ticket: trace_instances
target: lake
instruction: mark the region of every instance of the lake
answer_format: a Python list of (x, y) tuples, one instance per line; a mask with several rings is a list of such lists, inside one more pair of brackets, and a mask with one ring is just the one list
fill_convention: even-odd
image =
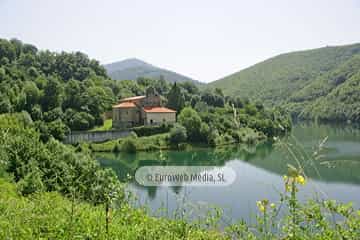
[[(205, 148), (186, 151), (141, 152), (134, 154), (127, 154), (97, 153), (96, 157), (104, 167), (111, 167), (122, 181), (127, 181), (128, 175), (134, 176), (136, 169), (142, 166), (153, 165), (202, 166), (206, 165), (232, 168), (236, 173), (236, 180), (230, 186), (205, 186), (145, 187), (140, 185), (132, 178), (129, 182), (128, 189), (136, 194), (137, 198), (135, 204), (139, 206), (147, 205), (154, 215), (166, 215), (173, 218), (174, 212), (183, 212), (191, 217), (195, 217), (205, 212), (209, 205), (220, 207), (224, 212), (224, 223), (242, 219), (252, 222), (257, 212), (256, 201), (266, 198), (275, 203), (279, 201), (279, 193), (284, 191), (283, 175), (287, 173), (287, 163), (296, 166), (296, 162), (285, 148), (271, 143), (264, 143), (257, 146), (230, 146), (213, 149)], [(288, 142), (304, 168), (309, 180), (306, 185), (300, 187), (299, 196), (301, 202), (309, 198), (328, 199), (335, 199), (342, 202), (352, 202), (357, 209), (360, 205), (360, 130), (350, 126), (335, 126), (304, 123), (295, 125), (290, 136), (282, 139), (282, 142)], [(327, 138), (322, 150), (318, 153), (319, 159), (312, 161), (308, 160), (318, 148), (319, 144)]]

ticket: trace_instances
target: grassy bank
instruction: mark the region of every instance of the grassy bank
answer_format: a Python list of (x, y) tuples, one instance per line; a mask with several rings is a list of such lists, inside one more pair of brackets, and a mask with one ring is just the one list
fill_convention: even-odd
[(147, 151), (165, 149), (170, 149), (170, 145), (167, 140), (169, 136), (168, 132), (163, 134), (158, 134), (150, 136), (138, 137), (131, 136), (129, 137), (112, 140), (101, 143), (84, 143), (80, 146), (87, 148), (91, 148), (90, 149), (95, 152), (111, 152), (126, 151), (130, 149), (124, 149), (124, 144), (129, 142), (133, 143), (137, 151)]
[[(285, 191), (281, 195), (280, 201), (271, 203), (266, 199), (257, 202), (258, 211), (255, 223), (250, 225), (242, 221), (227, 226), (223, 229), (219, 227), (221, 216), (221, 210), (210, 210), (206, 216), (194, 222), (190, 222), (183, 218), (171, 219), (159, 217), (152, 217), (143, 209), (135, 209), (124, 202), (113, 202), (109, 205), (100, 204), (96, 205), (80, 201), (75, 198), (66, 198), (56, 192), (37, 192), (25, 197), (17, 193), (18, 185), (0, 178), (0, 235), (0, 239), (125, 239), (235, 239), (287, 239), (291, 240), (314, 239), (360, 239), (360, 211), (355, 209), (349, 204), (340, 204), (333, 200), (327, 201), (320, 201), (310, 200), (305, 204), (300, 203), (297, 198), (297, 192), (301, 190), (301, 185), (306, 184), (306, 178), (295, 169), (291, 169), (288, 175), (284, 177)], [(280, 209), (284, 214), (279, 215)]]
[(16, 185), (0, 179), (0, 239), (15, 239), (19, 240), (26, 239), (108, 239), (223, 239), (224, 237), (217, 231), (203, 230), (198, 227), (186, 223), (180, 220), (173, 220), (150, 217), (143, 209), (134, 209), (125, 204), (106, 213), (104, 204), (96, 206), (83, 202), (70, 200), (55, 192), (39, 193), (32, 194), (28, 197), (23, 197), (17, 194)]
[(102, 126), (97, 126), (90, 130), (91, 131), (104, 131), (111, 130), (112, 128), (112, 119), (106, 119), (103, 124)]
[[(139, 151), (151, 151), (173, 149), (184, 149), (190, 147), (214, 147), (232, 144), (256, 144), (266, 139), (266, 137), (260, 132), (255, 131), (249, 128), (243, 128), (239, 130), (239, 136), (238, 140), (225, 135), (226, 136), (219, 136), (215, 144), (210, 144), (206, 142), (200, 142), (194, 143), (188, 142), (177, 144), (172, 144), (169, 139), (170, 137), (170, 133), (155, 134), (155, 135), (140, 137), (132, 136), (108, 141), (101, 143), (82, 143), (81, 146), (82, 148), (89, 149), (94, 152), (119, 152), (126, 151), (124, 152)], [(129, 143), (135, 147), (130, 149), (125, 145)]]

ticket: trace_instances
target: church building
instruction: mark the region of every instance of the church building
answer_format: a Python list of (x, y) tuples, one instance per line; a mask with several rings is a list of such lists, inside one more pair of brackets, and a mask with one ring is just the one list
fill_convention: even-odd
[(161, 107), (161, 99), (159, 95), (155, 92), (154, 88), (151, 87), (147, 89), (145, 96), (137, 96), (121, 99), (118, 104), (113, 106), (112, 111), (112, 122), (114, 128), (125, 128), (142, 125), (158, 125), (164, 123), (172, 123), (176, 122), (176, 111), (165, 107)]

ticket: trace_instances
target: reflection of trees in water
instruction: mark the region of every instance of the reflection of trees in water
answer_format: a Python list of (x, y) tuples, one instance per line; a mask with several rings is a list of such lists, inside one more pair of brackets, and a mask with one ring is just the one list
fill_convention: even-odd
[(157, 190), (157, 187), (153, 186), (148, 186), (150, 187), (145, 187), (145, 188), (147, 192), (148, 197), (152, 200), (155, 199)]
[[(187, 151), (169, 151), (139, 152), (135, 154), (121, 153), (117, 154), (109, 153), (99, 153), (95, 155), (102, 165), (114, 169), (120, 180), (124, 181), (128, 181), (127, 174), (134, 176), (137, 168), (144, 166), (224, 166), (229, 161), (236, 159), (248, 162), (255, 166), (276, 174), (281, 175), (285, 174), (287, 170), (286, 167), (288, 163), (295, 164), (291, 158), (286, 158), (286, 155), (270, 143), (264, 143), (256, 146), (246, 145), (229, 145), (211, 149), (209, 148), (197, 148)], [(294, 134), (303, 145), (305, 150), (311, 152), (315, 143), (328, 133), (329, 137), (329, 141), (335, 143), (344, 148), (344, 141), (348, 141), (357, 145), (359, 130), (350, 127), (342, 129), (323, 126), (296, 125), (294, 128)], [(360, 164), (349, 165), (344, 162), (338, 162), (335, 169), (329, 168), (319, 162), (315, 162), (320, 172), (322, 179), (328, 181), (334, 181), (347, 182), (360, 184), (360, 175), (356, 174), (360, 171)], [(344, 149), (344, 153), (335, 151), (337, 149), (325, 148), (326, 160), (359, 160), (359, 157), (352, 155), (359, 150), (349, 149)], [(146, 187), (138, 185), (136, 181), (132, 178), (131, 182), (138, 188), (147, 190), (149, 197), (154, 197), (157, 191), (157, 187)], [(305, 168), (307, 175), (318, 180), (318, 176), (312, 167)], [(181, 186), (175, 188), (171, 188), (173, 192), (177, 193), (181, 191)], [(287, 140), (284, 137), (283, 141)]]
[[(206, 148), (200, 148), (188, 151), (172, 151), (150, 152), (141, 152), (133, 154), (123, 153), (114, 154), (112, 153), (97, 153), (95, 156), (100, 162), (103, 167), (111, 167), (122, 182), (129, 182), (128, 175), (134, 177), (129, 181), (139, 189), (146, 190), (151, 199), (155, 198), (157, 190), (157, 187), (152, 186), (150, 187), (143, 186), (137, 183), (134, 178), (137, 169), (143, 166), (215, 166), (220, 167), (225, 166), (226, 162), (231, 160), (238, 159), (249, 161), (254, 158), (258, 157), (263, 158), (271, 152), (271, 145), (265, 144), (256, 146), (244, 145), (238, 146), (230, 145), (212, 149)], [(181, 192), (182, 186), (170, 187), (174, 193), (177, 194)]]

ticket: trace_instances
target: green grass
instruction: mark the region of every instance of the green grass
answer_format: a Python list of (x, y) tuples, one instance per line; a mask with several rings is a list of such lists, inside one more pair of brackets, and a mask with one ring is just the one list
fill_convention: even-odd
[(219, 231), (207, 230), (189, 224), (184, 221), (150, 217), (143, 209), (134, 209), (125, 203), (118, 207), (110, 210), (107, 215), (104, 204), (95, 206), (84, 202), (70, 200), (55, 192), (37, 193), (28, 197), (24, 197), (17, 194), (15, 185), (0, 179), (0, 239), (15, 239), (19, 240), (32, 239), (94, 239), (98, 240), (113, 239), (221, 239), (225, 239)]
[[(122, 138), (115, 140), (108, 141), (101, 143), (92, 143), (91, 146), (92, 151), (97, 152), (112, 152), (117, 144), (119, 148), (121, 152), (121, 147), (120, 147), (123, 141), (130, 139), (135, 143), (136, 147), (136, 151), (148, 151), (152, 150), (169, 149), (171, 146), (168, 144), (167, 139), (169, 135), (168, 133), (164, 133), (162, 134), (158, 134), (150, 136), (140, 137), (130, 137)], [(89, 146), (89, 144), (84, 144), (85, 146)]]
[(104, 131), (111, 130), (112, 128), (112, 119), (109, 119), (105, 120), (102, 126), (97, 126), (90, 130), (91, 131)]

